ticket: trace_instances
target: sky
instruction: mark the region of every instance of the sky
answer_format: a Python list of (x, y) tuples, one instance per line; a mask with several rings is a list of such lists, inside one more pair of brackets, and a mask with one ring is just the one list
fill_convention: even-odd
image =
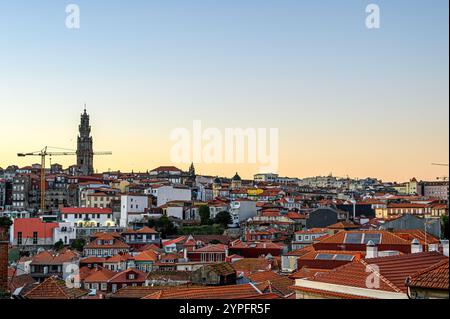
[[(35, 151), (47, 146), (75, 149), (78, 126), (84, 103), (90, 116), (95, 151), (113, 151), (113, 156), (95, 157), (95, 170), (145, 171), (161, 165), (174, 165), (187, 170), (188, 164), (172, 162), (171, 151), (175, 142), (169, 138), (174, 129), (183, 128), (192, 131), (194, 120), (200, 120), (204, 128), (216, 128), (222, 132), (227, 128), (279, 128), (278, 174), (299, 177), (331, 174), (356, 178), (375, 177), (388, 181), (405, 181), (413, 177), (429, 181), (448, 174), (447, 167), (431, 166), (432, 162), (449, 163), (449, 65), (448, 0), (345, 1), (327, 0), (167, 0), (131, 1), (76, 0), (0, 1), (0, 168), (13, 164), (23, 166), (38, 162), (40, 158), (17, 158), (16, 153)], [(260, 169), (260, 164), (232, 163), (211, 163), (195, 162), (197, 173), (232, 177), (236, 171), (244, 178), (249, 178)], [(380, 29), (367, 29), (365, 8), (371, 2), (380, 7)], [(80, 29), (66, 28), (66, 5), (76, 3), (80, 9)], [(75, 163), (75, 156), (51, 158), (66, 166)]]

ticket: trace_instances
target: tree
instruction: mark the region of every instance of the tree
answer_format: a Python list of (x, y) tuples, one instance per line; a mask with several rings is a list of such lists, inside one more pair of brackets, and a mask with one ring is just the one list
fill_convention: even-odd
[(228, 225), (232, 223), (232, 219), (230, 213), (226, 211), (221, 211), (223, 212), (219, 212), (214, 219), (214, 223), (222, 225), (226, 229)]
[(56, 251), (62, 250), (64, 248), (64, 244), (62, 240), (60, 239), (59, 241), (55, 243), (53, 249)]
[(450, 238), (449, 237), (449, 216), (447, 215), (443, 215), (441, 219), (442, 232), (442, 236), (446, 239)]
[(77, 250), (81, 252), (82, 252), (84, 247), (86, 243), (86, 241), (82, 238), (78, 238), (74, 240), (71, 245), (72, 248)]
[(7, 229), (12, 225), (12, 221), (9, 217), (5, 216), (4, 217), (0, 217), (0, 227), (3, 227)]
[(208, 206), (206, 205), (201, 205), (199, 209), (199, 213), (202, 225), (206, 225), (210, 224), (210, 210)]
[(158, 220), (152, 219), (149, 220), (147, 224), (149, 227), (154, 228), (159, 232), (161, 233), (161, 238), (165, 238), (168, 236), (177, 234), (177, 229), (173, 222), (165, 215), (162, 215)]

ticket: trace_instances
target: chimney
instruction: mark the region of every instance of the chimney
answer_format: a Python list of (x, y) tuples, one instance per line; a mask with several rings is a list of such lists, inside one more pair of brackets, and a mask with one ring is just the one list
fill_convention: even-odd
[(442, 240), (443, 251), (443, 255), (447, 257), (449, 257), (449, 241), (447, 240)]
[(2, 217), (0, 220), (0, 295), (8, 293), (8, 246), (9, 242), (8, 237), (8, 231), (11, 224), (11, 220), (7, 217)]
[(372, 258), (377, 258), (378, 256), (378, 249), (377, 244), (376, 246), (372, 240), (369, 240), (367, 244), (366, 245), (366, 257), (367, 259)]
[(419, 241), (416, 238), (412, 240), (411, 245), (411, 253), (413, 254), (417, 253), (421, 253), (423, 250), (423, 248)]

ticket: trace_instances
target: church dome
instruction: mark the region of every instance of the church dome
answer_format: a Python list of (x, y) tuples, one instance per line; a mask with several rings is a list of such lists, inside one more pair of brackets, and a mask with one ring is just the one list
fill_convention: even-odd
[(232, 181), (241, 181), (241, 177), (239, 176), (237, 172), (236, 173), (232, 179)]

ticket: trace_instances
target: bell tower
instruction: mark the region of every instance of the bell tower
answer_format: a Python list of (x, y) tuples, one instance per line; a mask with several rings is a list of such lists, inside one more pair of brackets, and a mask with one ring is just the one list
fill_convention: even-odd
[(86, 107), (85, 105), (84, 112), (81, 116), (81, 121), (79, 127), (79, 133), (77, 141), (77, 164), (81, 171), (82, 175), (91, 175), (94, 173), (93, 162), (94, 153), (93, 150), (93, 140), (91, 136), (91, 127), (89, 123), (89, 116), (86, 111)]

